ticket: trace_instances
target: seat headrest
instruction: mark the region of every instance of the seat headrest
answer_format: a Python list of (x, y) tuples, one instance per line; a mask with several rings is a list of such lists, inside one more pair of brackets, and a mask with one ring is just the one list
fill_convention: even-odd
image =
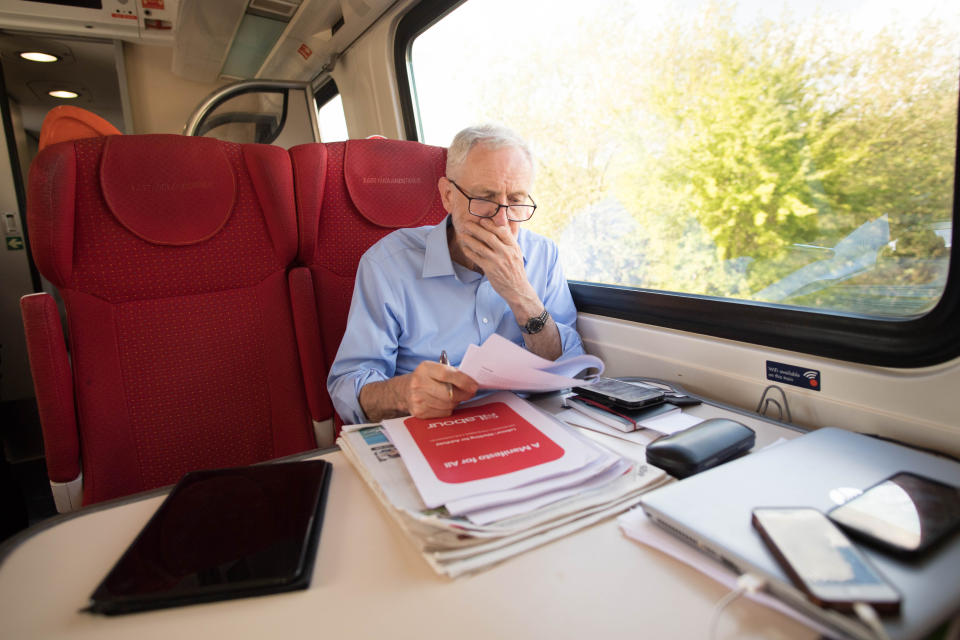
[(224, 226), (233, 210), (237, 188), (235, 175), (220, 141), (208, 138), (158, 134), (128, 137), (114, 136), (107, 138), (101, 165), (100, 182), (103, 195), (109, 209), (118, 222), (133, 234), (152, 244), (182, 246), (198, 243), (213, 236)]
[(61, 105), (49, 110), (42, 123), (38, 146), (39, 151), (50, 145), (65, 141), (92, 137), (123, 134), (114, 125), (96, 114), (81, 108), (70, 105)]
[(438, 179), (445, 174), (446, 149), (417, 142), (381, 139), (347, 140), (344, 155), (344, 174), (347, 190), (353, 204), (365, 219), (372, 223), (385, 228), (400, 228), (417, 226), (439, 202)]

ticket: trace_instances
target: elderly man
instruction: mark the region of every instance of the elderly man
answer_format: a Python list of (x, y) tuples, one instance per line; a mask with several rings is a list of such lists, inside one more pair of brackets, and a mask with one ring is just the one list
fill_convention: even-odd
[(405, 415), (426, 418), (448, 416), (457, 404), (474, 396), (478, 384), (453, 366), (438, 362), (446, 352), (452, 365), (459, 364), (469, 344), (480, 344), (494, 332), (549, 360), (584, 353), (576, 327), (576, 312), (554, 242), (520, 227), (535, 213), (536, 205), (530, 194), (534, 175), (532, 156), (527, 144), (509, 129), (493, 126), (467, 128), (456, 135), (448, 151), (446, 175), (437, 182), (447, 217), (436, 226), (396, 230), (369, 249), (360, 260), (346, 332), (328, 376), (328, 388), (337, 412), (347, 422), (364, 422)]

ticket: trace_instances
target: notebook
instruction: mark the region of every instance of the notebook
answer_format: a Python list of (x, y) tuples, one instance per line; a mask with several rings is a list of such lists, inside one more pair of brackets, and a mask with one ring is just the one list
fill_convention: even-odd
[[(751, 572), (769, 580), (768, 589), (803, 612), (853, 637), (874, 637), (854, 616), (815, 607), (792, 584), (751, 525), (751, 509), (766, 506), (810, 506), (825, 512), (840, 502), (899, 471), (910, 471), (960, 487), (960, 463), (860, 434), (834, 428), (823, 428), (653, 491), (642, 498), (643, 511), (657, 523), (741, 573)], [(882, 618), (887, 634), (894, 640), (922, 638), (960, 610), (960, 533), (955, 534), (929, 555), (911, 562), (854, 542), (903, 596), (900, 616)]]
[(116, 614), (308, 588), (310, 582), (323, 518), (332, 465), (322, 459), (190, 472), (178, 483), (92, 595), (88, 610), (96, 613)]

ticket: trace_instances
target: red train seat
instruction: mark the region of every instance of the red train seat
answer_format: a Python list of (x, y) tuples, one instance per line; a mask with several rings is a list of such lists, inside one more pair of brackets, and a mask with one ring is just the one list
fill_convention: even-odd
[(385, 235), (398, 228), (436, 224), (446, 216), (437, 187), (439, 178), (445, 175), (446, 149), (417, 142), (380, 139), (365, 139), (342, 142), (305, 144), (291, 148), (300, 230), (299, 260), (309, 268), (313, 282), (321, 332), (323, 371), (322, 380), (311, 386), (322, 395), (322, 403), (332, 415), (333, 409), (326, 391), (325, 374), (334, 360), (345, 330), (359, 259), (368, 248)]
[(56, 308), (47, 293), (26, 296), (21, 303), (45, 443), (48, 471), (61, 512), (80, 501), (88, 504), (172, 483), (188, 470), (254, 463), (315, 447), (296, 334), (310, 334), (309, 314), (293, 317), (288, 272), (299, 251), (290, 155), (278, 146), (233, 144), (206, 138), (163, 135), (93, 137), (51, 145), (36, 156), (30, 174), (27, 216), (33, 254), (40, 272), (60, 290), (68, 317), (69, 361)]

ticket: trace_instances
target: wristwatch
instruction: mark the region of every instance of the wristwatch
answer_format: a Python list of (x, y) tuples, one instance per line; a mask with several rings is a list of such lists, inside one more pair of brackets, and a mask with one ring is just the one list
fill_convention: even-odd
[(530, 317), (525, 324), (520, 327), (521, 332), (525, 334), (535, 334), (540, 332), (545, 327), (550, 316), (545, 307), (543, 311), (540, 315), (534, 317)]

